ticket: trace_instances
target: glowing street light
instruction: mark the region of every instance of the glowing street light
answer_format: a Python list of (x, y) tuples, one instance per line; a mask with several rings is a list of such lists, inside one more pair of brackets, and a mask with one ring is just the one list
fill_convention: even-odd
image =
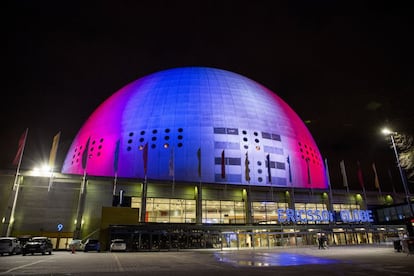
[(397, 133), (392, 131), (391, 130), (387, 128), (383, 128), (382, 131), (383, 134), (387, 136), (390, 136), (392, 143), (392, 145), (397, 163), (397, 164), (401, 178), (402, 183), (405, 191), (407, 203), (409, 205), (410, 215), (413, 216), (413, 211), (411, 205), (410, 196), (408, 188), (406, 179), (404, 174), (399, 160), (399, 156), (397, 150), (395, 142), (394, 137)]

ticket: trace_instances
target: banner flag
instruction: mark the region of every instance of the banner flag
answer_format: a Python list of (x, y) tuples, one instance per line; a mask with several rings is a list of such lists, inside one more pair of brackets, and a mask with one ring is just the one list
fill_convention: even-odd
[(49, 166), (52, 171), (54, 171), (53, 170), (55, 163), (57, 152), (58, 147), (60, 138), (61, 132), (59, 132), (54, 136), (52, 146), (50, 151), (49, 162)]
[(225, 168), (225, 154), (224, 149), (221, 154), (221, 178), (223, 178), (224, 179), (226, 175)]
[(341, 160), (340, 163), (340, 167), (343, 180), (343, 185), (344, 187), (348, 187), (348, 183), (346, 171), (344, 161), (345, 160)]
[(86, 143), (85, 148), (82, 155), (82, 169), (86, 170), (89, 154), (89, 149), (90, 137), (89, 137)]
[(198, 165), (198, 177), (201, 178), (201, 149), (200, 147), (197, 151)]
[(120, 145), (120, 141), (119, 139), (116, 143), (114, 154), (114, 162), (113, 166), (114, 168), (114, 172), (117, 173), (118, 171), (119, 155)]
[(147, 142), (144, 146), (143, 151), (143, 165), (145, 177), (147, 175), (148, 161), (148, 144)]
[(174, 147), (171, 147), (170, 155), (169, 164), (169, 176), (174, 176)]
[(250, 172), (249, 165), (248, 152), (246, 152), (245, 157), (245, 177), (246, 181), (250, 182)]
[(309, 158), (305, 158), (307, 159), (305, 160), (307, 165), (307, 172), (308, 184), (311, 184), (311, 177), (310, 170), (310, 166), (309, 162), (310, 164), (310, 160)]
[(266, 158), (267, 162), (268, 175), (268, 179), (269, 183), (272, 183), (271, 168), (270, 154), (267, 154)]
[(16, 166), (20, 163), (23, 153), (27, 137), (28, 131), (28, 127), (23, 134), (21, 136), (18, 143), (18, 150), (14, 159), (12, 163), (12, 164)]
[(289, 178), (289, 182), (292, 183), (292, 173), (291, 168), (290, 157), (288, 154), (287, 159), (288, 168)]
[(364, 189), (364, 183), (362, 171), (360, 164), (359, 160), (358, 162), (357, 160), (357, 170), (358, 168), (357, 174), (359, 183), (362, 189), (363, 187)]
[(374, 181), (375, 189), (376, 187), (379, 191), (380, 190), (380, 186), (378, 177), (375, 163), (372, 163), (372, 167), (374, 172)]
[(331, 188), (330, 177), (329, 169), (328, 164), (327, 158), (325, 158), (325, 165), (326, 175), (328, 183), (328, 187)]

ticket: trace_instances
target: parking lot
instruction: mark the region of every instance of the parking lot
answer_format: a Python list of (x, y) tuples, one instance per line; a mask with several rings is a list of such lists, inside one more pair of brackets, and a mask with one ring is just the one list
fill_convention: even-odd
[(293, 248), (283, 248), (263, 250), (235, 250), (223, 251), (197, 250), (173, 252), (122, 252), (117, 253), (109, 252), (77, 252), (73, 254), (69, 251), (56, 251), (51, 255), (43, 255), (39, 254), (23, 256), (19, 255), (6, 256), (0, 257), (0, 275), (86, 275), (107, 274), (128, 275), (135, 274), (156, 276), (161, 275), (215, 275), (219, 273), (223, 275), (322, 275), (414, 275), (414, 255), (394, 251), (393, 247), (387, 246), (350, 246), (346, 247), (334, 247), (320, 251), (317, 247)]

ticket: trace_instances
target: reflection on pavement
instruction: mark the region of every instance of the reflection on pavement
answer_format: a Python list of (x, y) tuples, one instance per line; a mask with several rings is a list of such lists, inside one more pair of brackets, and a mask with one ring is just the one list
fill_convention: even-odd
[(313, 256), (280, 252), (282, 253), (254, 253), (250, 254), (224, 253), (220, 252), (215, 254), (218, 261), (226, 263), (237, 266), (253, 266), (257, 267), (274, 266), (292, 266), (312, 264), (330, 264), (337, 263), (337, 260), (322, 258)]

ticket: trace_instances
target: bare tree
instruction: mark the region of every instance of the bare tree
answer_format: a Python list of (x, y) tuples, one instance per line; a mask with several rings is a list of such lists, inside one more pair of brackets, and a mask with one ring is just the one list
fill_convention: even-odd
[(400, 165), (405, 170), (406, 174), (408, 180), (414, 180), (414, 141), (413, 136), (405, 134), (401, 134), (397, 133), (394, 137), (396, 146), (398, 149)]

